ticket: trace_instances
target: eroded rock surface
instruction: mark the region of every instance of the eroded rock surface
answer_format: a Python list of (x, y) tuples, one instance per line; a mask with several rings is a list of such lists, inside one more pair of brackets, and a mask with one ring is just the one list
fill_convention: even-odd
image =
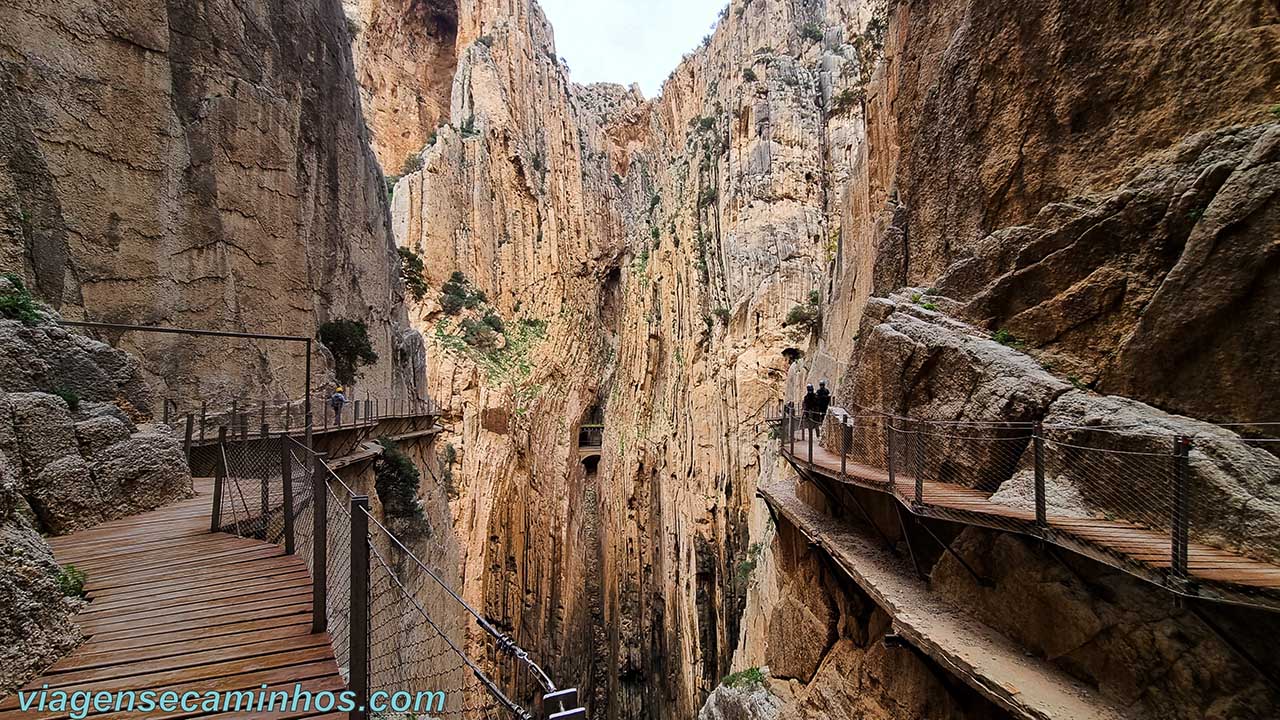
[[(349, 46), (350, 34), (338, 0), (190, 3), (17, 0), (0, 5), (0, 271), (22, 275), (40, 298), (72, 318), (315, 337), (318, 326), (335, 318), (364, 321), (381, 360), (363, 376), (385, 394), (402, 392), (420, 367), (421, 347), (406, 331), (397, 259), (386, 220), (386, 194), (380, 170), (368, 146)], [(141, 358), (147, 375), (170, 397), (215, 400), (267, 391), (278, 397), (300, 398), (305, 364), (302, 345), (123, 333), (118, 342)], [(75, 366), (54, 368), (61, 377), (90, 389), (102, 381)], [(330, 370), (316, 353), (317, 383)], [(19, 375), (48, 372), (38, 363)], [(117, 370), (98, 362), (108, 376)]]
[(5, 454), (0, 451), (0, 610), (0, 692), (8, 693), (79, 643), (82, 634), (72, 618), (82, 605), (78, 598), (67, 597), (59, 587), (56, 578), (60, 570), (48, 546), (32, 526), (19, 478)]

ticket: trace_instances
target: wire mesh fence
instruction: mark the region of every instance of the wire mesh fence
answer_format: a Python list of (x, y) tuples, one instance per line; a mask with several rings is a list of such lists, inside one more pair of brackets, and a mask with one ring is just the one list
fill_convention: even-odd
[(835, 478), (891, 493), (918, 514), (1031, 534), (1077, 549), (1185, 593), (1207, 592), (1227, 600), (1280, 607), (1280, 445), (1275, 438), (1247, 438), (1221, 427), (1202, 425), (1193, 434), (1153, 431), (1150, 425), (1044, 425), (1028, 422), (937, 421), (862, 410), (855, 414), (833, 407), (819, 429), (785, 411), (779, 421), (784, 450), (796, 463), (813, 465)]
[[(407, 711), (419, 716), (476, 718), (531, 718), (532, 697), (557, 690), (547, 675), (531, 660), (527, 652), (464, 601), (438, 570), (428, 566), (368, 511), (368, 499), (344, 482), (323, 460), (295, 438), (283, 435), (270, 440), (230, 441), (219, 443), (214, 525), (224, 532), (277, 544), (304, 557), (313, 578), (314, 629), (328, 631), (336, 662), (345, 680), (364, 698), (377, 691), (392, 693), (407, 691), (416, 703), (430, 702), (429, 712)], [(494, 677), (512, 685), (504, 691)]]

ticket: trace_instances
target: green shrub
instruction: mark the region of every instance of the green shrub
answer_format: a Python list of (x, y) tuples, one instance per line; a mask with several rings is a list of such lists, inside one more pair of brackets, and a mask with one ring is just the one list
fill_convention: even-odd
[(68, 597), (84, 597), (85, 593), (84, 588), (86, 577), (85, 573), (74, 566), (69, 564), (61, 567), (55, 576), (55, 580), (61, 592)]
[(422, 518), (422, 511), (417, 499), (420, 483), (420, 473), (410, 458), (402, 452), (394, 441), (385, 436), (379, 438), (378, 443), (384, 450), (375, 463), (375, 489), (387, 516), (398, 518)]
[(36, 326), (40, 321), (39, 307), (20, 277), (14, 274), (7, 274), (3, 276), (14, 288), (0, 296), (0, 316), (21, 322), (25, 325)]
[(1270, 112), (1273, 116), (1280, 117), (1280, 104), (1276, 104), (1270, 108)]
[(420, 170), (424, 164), (420, 153), (410, 153), (405, 159), (403, 163), (400, 175), (403, 176), (411, 174)]
[(335, 365), (335, 375), (341, 384), (353, 384), (359, 367), (375, 363), (379, 359), (370, 342), (366, 326), (363, 321), (343, 320), (329, 321), (321, 325), (318, 332), (318, 340), (333, 354)]
[(486, 47), (491, 48), (493, 44), (493, 39), (492, 35), (486, 34), (478, 37), (476, 41), (477, 43)]
[(723, 685), (734, 688), (745, 689), (763, 686), (765, 679), (765, 675), (759, 667), (751, 667), (742, 671), (726, 676), (722, 682)]
[(995, 331), (992, 335), (992, 339), (1001, 344), (1012, 348), (1019, 349), (1023, 346), (1023, 342), (1017, 338), (1007, 330), (1002, 328)]
[(71, 390), (63, 388), (59, 388), (52, 393), (63, 399), (72, 412), (78, 412), (81, 399), (77, 393)]
[(730, 309), (725, 306), (717, 306), (714, 311), (715, 315), (723, 322), (727, 324), (729, 320), (731, 313)]
[(833, 116), (843, 115), (860, 106), (863, 97), (862, 93), (848, 87), (833, 97), (830, 113)]
[(484, 319), (466, 318), (459, 323), (459, 329), (465, 342), (472, 347), (481, 350), (491, 350), (498, 347), (500, 334), (488, 323)]
[(505, 333), (505, 326), (501, 318), (497, 315), (493, 313), (488, 313), (483, 317), (483, 322), (496, 332), (499, 333)]
[(421, 302), (425, 297), (429, 288), (424, 277), (424, 264), (421, 256), (409, 248), (400, 246), (397, 250), (400, 258), (400, 267), (401, 277), (405, 284), (406, 288), (415, 301)]
[(928, 301), (919, 304), (924, 309), (932, 311), (936, 311), (938, 307), (935, 303)]
[(791, 308), (784, 322), (784, 326), (790, 326), (805, 330), (810, 333), (814, 332), (820, 327), (822, 314), (820, 306), (821, 294), (819, 290), (814, 289), (809, 292), (805, 303), (796, 305)]
[(749, 82), (755, 82), (758, 78), (756, 74), (752, 68), (744, 68), (742, 72), (742, 77), (744, 81)]
[(816, 42), (823, 40), (824, 35), (822, 30), (816, 23), (809, 23), (803, 27), (800, 33), (800, 38)]
[(698, 198), (698, 205), (699, 209), (704, 208), (713, 204), (718, 200), (718, 191), (713, 187), (707, 187), (700, 192)]
[(451, 315), (456, 315), (464, 309), (473, 309), (487, 302), (487, 296), (481, 291), (472, 288), (468, 279), (460, 271), (455, 271), (442, 286), (441, 305), (445, 312)]

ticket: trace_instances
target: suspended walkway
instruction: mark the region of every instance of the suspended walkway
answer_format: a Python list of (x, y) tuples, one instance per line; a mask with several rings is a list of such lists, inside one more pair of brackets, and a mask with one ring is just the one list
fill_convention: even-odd
[(1280, 461), (1258, 448), (1265, 442), (1225, 436), (1194, 438), (1154, 435), (1103, 427), (1050, 427), (1026, 423), (955, 423), (868, 413), (855, 416), (834, 408), (820, 436), (816, 425), (785, 414), (780, 421), (783, 456), (805, 477), (859, 487), (888, 495), (903, 509), (917, 516), (1022, 534), (1062, 547), (1124, 571), (1181, 596), (1280, 610), (1280, 566), (1275, 563), (1280, 505), (1271, 495), (1280, 485)]
[[(398, 692), (428, 695), (431, 718), (583, 720), (575, 689), (559, 689), (518, 644), (460, 598), (440, 571), (428, 565), (370, 512), (370, 498), (351, 489), (325, 460), (288, 432), (244, 441), (230, 440), (224, 428), (214, 446), (214, 478), (195, 482), (196, 497), (170, 506), (51, 540), (57, 561), (86, 571), (89, 606), (78, 616), (86, 641), (24, 689), (193, 691), (286, 690), (353, 692), (358, 706), (350, 713), (315, 707), (271, 711), (178, 709), (171, 712), (93, 712), (94, 718), (324, 718), (362, 720), (380, 715), (366, 709), (371, 698)], [(20, 710), (17, 693), (0, 702), (0, 720), (68, 718), (70, 710)], [(405, 715), (393, 705), (381, 717)]]

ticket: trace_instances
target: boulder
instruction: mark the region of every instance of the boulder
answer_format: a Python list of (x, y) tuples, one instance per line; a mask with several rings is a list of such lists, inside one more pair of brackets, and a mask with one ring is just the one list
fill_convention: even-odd
[[(918, 425), (904, 419), (895, 420), (897, 453), (894, 461), (909, 474), (922, 473), (927, 480), (950, 482), (992, 491), (1013, 475), (1029, 442), (1029, 424), (1042, 417), (1051, 403), (1072, 386), (1043, 369), (1034, 359), (978, 329), (921, 306), (911, 298), (922, 296), (920, 292), (910, 290), (881, 299), (869, 301), (860, 332), (862, 342), (847, 374), (838, 387), (846, 389), (839, 400), (853, 416), (879, 412), (946, 423), (961, 422), (998, 423), (992, 426)], [(882, 422), (860, 425), (854, 440), (874, 461), (884, 454), (874, 450), (886, 447)], [(826, 433), (823, 443), (837, 450), (839, 433)]]
[(55, 534), (64, 534), (76, 529), (93, 525), (101, 521), (111, 509), (106, 505), (119, 495), (118, 487), (100, 487), (84, 459), (76, 453), (49, 463), (32, 482), (28, 490), (27, 497), (44, 532)]
[(180, 441), (170, 432), (156, 430), (136, 434), (130, 438), (101, 450), (94, 459), (93, 472), (98, 484), (114, 498), (114, 517), (146, 511), (181, 498), (190, 497), (193, 493), (190, 475)]
[(776, 720), (785, 702), (763, 686), (735, 687), (720, 685), (710, 695), (699, 712), (697, 720)]
[(75, 433), (78, 441), (81, 454), (87, 457), (94, 457), (102, 450), (131, 437), (131, 428), (118, 418), (108, 415), (101, 415), (79, 422), (75, 424)]
[(67, 456), (79, 454), (71, 415), (67, 404), (59, 397), (42, 393), (11, 393), (8, 397), (13, 413), (17, 455), (15, 461), (21, 469), (21, 474), (28, 478), (35, 478), (49, 463)]
[(1054, 401), (1046, 416), (1046, 473), (1066, 477), (1095, 514), (1115, 516), (1162, 530), (1170, 529), (1175, 495), (1174, 440), (1179, 436), (1191, 439), (1188, 462), (1189, 526), (1192, 540), (1245, 552), (1272, 561), (1280, 559), (1280, 458), (1265, 450), (1266, 443), (1256, 443), (1222, 427), (1168, 413), (1131, 399), (1073, 391)]
[(62, 656), (79, 642), (81, 635), (72, 618), (82, 604), (79, 599), (66, 597), (59, 589), (56, 578), (60, 569), (47, 545), (26, 519), (24, 509), (26, 504), (20, 493), (20, 484), (7, 456), (0, 452), (0, 606), (4, 611), (0, 613), (0, 694), (9, 693), (32, 675)]

